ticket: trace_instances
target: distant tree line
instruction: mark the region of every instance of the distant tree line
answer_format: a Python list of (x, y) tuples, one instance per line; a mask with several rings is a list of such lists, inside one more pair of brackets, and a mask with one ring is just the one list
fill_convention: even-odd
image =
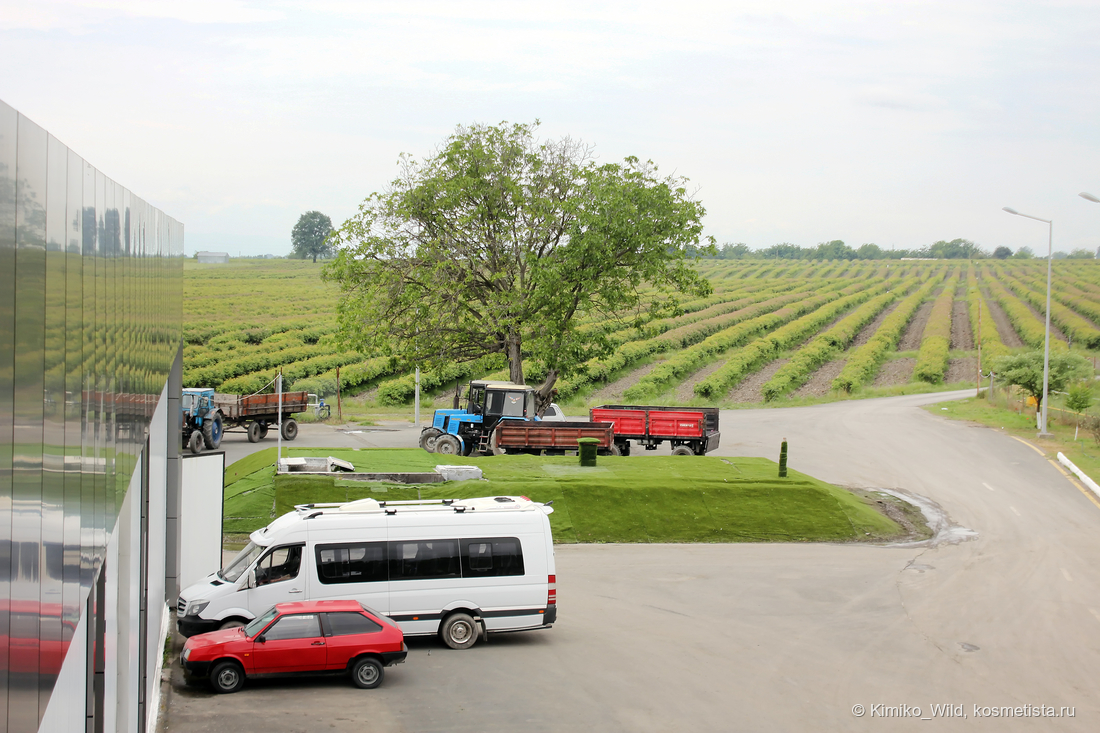
[[(967, 239), (956, 239), (949, 241), (938, 241), (930, 245), (916, 249), (884, 249), (873, 243), (866, 243), (854, 249), (841, 240), (835, 240), (808, 247), (787, 243), (776, 244), (764, 249), (753, 250), (745, 243), (727, 243), (717, 248), (691, 248), (687, 255), (707, 259), (742, 260), (763, 260), (772, 259), (795, 260), (883, 260), (909, 258), (954, 259), (1033, 259), (1036, 255), (1030, 247), (1022, 247), (1014, 252), (1007, 247), (999, 246), (990, 253)], [(1084, 249), (1075, 249), (1070, 253), (1056, 252), (1052, 255), (1056, 259), (1095, 259), (1094, 253)]]

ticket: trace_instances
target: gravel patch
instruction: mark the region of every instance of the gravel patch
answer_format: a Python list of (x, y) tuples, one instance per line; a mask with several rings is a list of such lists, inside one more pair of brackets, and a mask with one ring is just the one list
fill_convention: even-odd
[(731, 390), (727, 397), (727, 401), (742, 403), (763, 403), (762, 387), (783, 365), (787, 363), (790, 359), (779, 359), (771, 362), (757, 372), (746, 377), (738, 386)]
[(917, 359), (909, 357), (889, 360), (882, 366), (873, 384), (876, 387), (894, 386), (910, 382), (915, 365)]
[(955, 350), (973, 350), (975, 347), (968, 315), (968, 303), (964, 300), (955, 300), (953, 304), (950, 349)]
[(809, 380), (801, 387), (792, 393), (794, 397), (819, 397), (829, 395), (832, 391), (832, 382), (840, 373), (846, 363), (846, 359), (838, 359), (826, 363), (812, 374)]

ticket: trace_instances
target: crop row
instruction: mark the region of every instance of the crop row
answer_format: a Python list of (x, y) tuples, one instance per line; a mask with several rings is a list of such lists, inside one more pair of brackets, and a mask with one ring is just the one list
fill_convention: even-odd
[(913, 315), (930, 293), (940, 283), (940, 275), (929, 279), (912, 294), (905, 297), (899, 304), (883, 321), (868, 342), (852, 351), (840, 373), (833, 381), (832, 388), (850, 393), (870, 381), (878, 371), (887, 354), (896, 347), (906, 327)]
[[(1045, 328), (1036, 315), (1018, 298), (992, 277), (987, 277), (982, 280), (986, 283), (991, 296), (1001, 307), (1019, 337), (1032, 348), (1043, 348), (1045, 337)], [(1066, 344), (1059, 340), (1052, 340), (1051, 348), (1055, 350), (1066, 350)]]
[(1080, 287), (1078, 282), (1070, 283), (1062, 282), (1055, 285), (1051, 297), (1072, 308), (1095, 322), (1100, 322), (1100, 304), (1090, 298), (1097, 298), (1100, 293), (1092, 293)]
[(862, 328), (873, 320), (878, 314), (898, 297), (899, 291), (908, 290), (916, 282), (910, 282), (898, 286), (888, 292), (873, 298), (842, 319), (838, 323), (812, 339), (791, 357), (762, 388), (764, 402), (770, 402), (804, 384), (816, 370), (828, 361), (839, 351), (847, 347)]
[[(282, 372), (288, 389), (295, 388), (296, 381), (305, 377), (309, 377), (324, 373), (337, 367), (355, 363), (362, 360), (362, 356), (351, 353), (332, 353), (294, 362), (281, 367)], [(278, 373), (280, 369), (267, 369), (238, 376), (223, 382), (219, 389), (225, 393), (249, 394), (264, 390)]]
[[(1009, 348), (1003, 342), (990, 313), (989, 306), (979, 286), (974, 269), (970, 268), (967, 275), (967, 298), (969, 319), (975, 343), (979, 350), (980, 359), (990, 363), (998, 357), (1009, 353)], [(981, 316), (983, 312), (987, 315), (987, 320), (983, 327)]]
[(953, 304), (958, 282), (958, 275), (954, 275), (946, 281), (943, 290), (933, 303), (929, 319), (922, 335), (913, 375), (915, 379), (933, 384), (942, 383), (948, 364), (948, 356), (950, 349)]
[[(697, 396), (715, 398), (727, 392), (766, 359), (774, 358), (778, 353), (800, 342), (849, 308), (879, 294), (889, 284), (872, 281), (863, 285), (865, 289), (849, 294), (841, 290), (842, 297), (812, 312), (777, 329), (770, 334), (752, 341), (733, 355), (716, 371), (696, 384), (693, 389)], [(857, 286), (849, 286), (853, 291)]]
[(699, 343), (676, 353), (624, 392), (624, 399), (639, 401), (666, 388), (674, 381), (681, 379), (730, 349), (743, 344), (749, 340), (841, 297), (840, 287), (834, 291), (802, 300), (780, 309), (739, 323), (710, 336)]
[[(1090, 348), (1100, 347), (1100, 330), (1077, 313), (1052, 298), (1050, 313), (1051, 321), (1058, 325), (1071, 341), (1083, 344)], [(1045, 316), (1046, 308), (1045, 282), (1042, 287), (1042, 292), (1038, 292), (1035, 286), (1029, 286), (1026, 282), (1010, 277), (1004, 277), (1008, 287), (1022, 299), (1029, 303)]]
[(559, 394), (566, 398), (587, 384), (607, 382), (611, 375), (651, 355), (685, 347), (703, 340), (710, 335), (740, 322), (772, 311), (804, 297), (804, 291), (800, 290), (769, 299), (720, 317), (670, 330), (656, 337), (624, 343), (609, 356), (590, 360), (574, 375), (558, 383)]

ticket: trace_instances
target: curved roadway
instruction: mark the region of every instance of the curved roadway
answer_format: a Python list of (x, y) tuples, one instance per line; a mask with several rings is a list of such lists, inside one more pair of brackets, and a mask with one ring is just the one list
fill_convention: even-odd
[[(804, 408), (724, 411), (720, 455), (777, 457), (781, 439), (789, 439), (791, 467), (841, 485), (903, 489), (931, 498), (958, 524), (978, 532), (976, 538), (954, 544), (893, 547), (819, 544), (631, 545), (558, 546), (559, 623), (551, 631), (499, 636), (467, 652), (451, 652), (432, 640), (411, 640), (408, 663), (389, 671), (383, 688), (364, 693), (338, 681), (262, 683), (243, 693), (219, 698), (177, 688), (170, 711), (170, 731), (245, 729), (263, 714), (263, 730), (403, 730), (783, 731), (916, 730), (933, 726), (995, 731), (1098, 730), (1100, 662), (1100, 507), (1029, 445), (988, 428), (941, 419), (918, 407), (970, 392), (852, 401)], [(1074, 707), (1074, 718), (975, 718), (975, 709), (1026, 706)], [(410, 430), (353, 436), (363, 445), (413, 444)], [(931, 705), (953, 705), (949, 719)]]

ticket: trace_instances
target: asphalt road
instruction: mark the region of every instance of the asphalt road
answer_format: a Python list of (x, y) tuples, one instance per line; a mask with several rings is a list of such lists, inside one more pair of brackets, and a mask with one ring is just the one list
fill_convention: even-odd
[[(841, 485), (903, 489), (935, 500), (955, 523), (978, 533), (964, 542), (911, 546), (800, 544), (558, 546), (559, 623), (550, 631), (498, 636), (466, 652), (452, 652), (433, 640), (411, 639), (408, 663), (388, 670), (382, 688), (361, 692), (342, 679), (256, 683), (230, 697), (175, 685), (169, 701), (168, 731), (375, 731), (729, 731), (926, 730), (930, 727), (990, 731), (1100, 730), (1100, 571), (1100, 508), (1034, 449), (995, 430), (941, 419), (917, 407), (955, 393), (846, 402), (805, 408), (723, 412), (721, 456), (777, 456), (780, 440), (789, 439), (791, 467)], [(412, 445), (414, 430), (340, 435), (358, 445)], [(296, 446), (327, 438), (322, 426), (304, 426)], [(1021, 706), (1071, 707), (1075, 717), (1034, 717), (1048, 710)], [(976, 717), (1006, 706), (1033, 717)]]

